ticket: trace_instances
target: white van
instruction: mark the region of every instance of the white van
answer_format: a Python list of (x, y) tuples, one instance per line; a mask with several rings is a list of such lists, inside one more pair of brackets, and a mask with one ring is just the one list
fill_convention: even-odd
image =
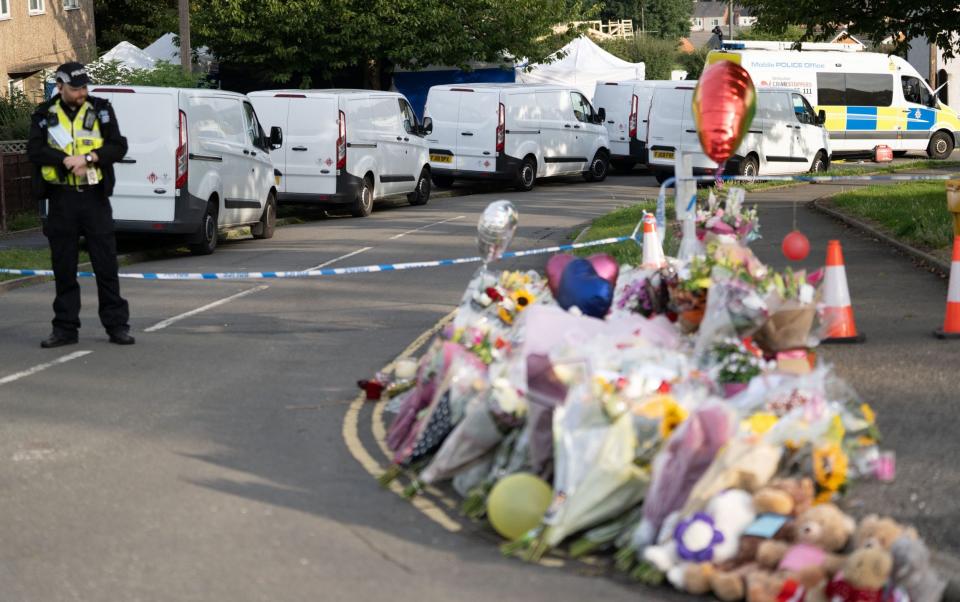
[[(762, 175), (782, 175), (806, 172), (821, 172), (829, 170), (830, 140), (820, 118), (803, 95), (797, 92), (775, 88), (758, 88), (757, 107), (754, 119), (736, 152), (727, 162), (724, 174), (751, 177)], [(698, 175), (713, 174), (718, 165), (703, 153), (692, 110), (692, 101), (696, 82), (678, 82), (673, 86), (656, 88), (650, 110), (647, 145), (650, 152), (649, 164), (660, 182), (673, 174), (676, 153), (678, 149), (693, 156), (694, 173)]]
[(712, 51), (707, 58), (707, 65), (722, 60), (730, 60), (739, 64), (750, 73), (755, 85), (795, 89), (804, 94), (818, 111), (825, 111), (825, 127), (830, 133), (834, 152), (861, 153), (871, 151), (879, 144), (890, 146), (898, 157), (910, 151), (924, 151), (932, 159), (946, 159), (960, 143), (960, 119), (952, 109), (938, 100), (925, 81), (910, 63), (897, 56), (860, 51), (854, 46), (843, 44), (803, 44), (800, 51), (791, 50), (788, 43), (754, 41), (724, 43), (723, 51)]
[(602, 181), (607, 175), (610, 151), (606, 128), (602, 125), (604, 114), (594, 110), (590, 102), (575, 88), (558, 86), (511, 84), (434, 85), (429, 91), (424, 114), (432, 120), (433, 132), (427, 138), (434, 181), (438, 186), (449, 186), (457, 179), (506, 181), (525, 191), (533, 189), (537, 177), (581, 174), (589, 181)]
[(593, 103), (600, 109), (605, 110), (605, 124), (609, 137), (611, 153), (610, 163), (618, 171), (629, 171), (637, 164), (646, 165), (649, 159), (646, 145), (649, 110), (654, 90), (659, 87), (675, 87), (678, 81), (656, 80), (633, 80), (620, 82), (598, 82)]
[(319, 204), (326, 206), (347, 206), (355, 217), (370, 215), (376, 200), (403, 195), (414, 205), (427, 204), (431, 190), (430, 168), (427, 157), (427, 144), (423, 138), (428, 128), (420, 125), (410, 104), (402, 94), (391, 92), (329, 89), (325, 90), (279, 90), (251, 92), (249, 96), (264, 123), (282, 128), (286, 135), (286, 145), (273, 153), (274, 161), (282, 175), (279, 187), (279, 200), (283, 203)]
[(117, 232), (133, 232), (189, 235), (191, 252), (207, 255), (215, 250), (219, 231), (230, 227), (250, 225), (255, 238), (271, 238), (275, 227), (277, 195), (274, 168), (269, 151), (282, 145), (281, 129), (272, 129), (268, 139), (258, 120), (254, 108), (244, 95), (220, 90), (114, 86), (92, 86), (89, 94), (110, 99), (129, 146), (128, 154), (115, 165), (116, 185), (111, 201)]

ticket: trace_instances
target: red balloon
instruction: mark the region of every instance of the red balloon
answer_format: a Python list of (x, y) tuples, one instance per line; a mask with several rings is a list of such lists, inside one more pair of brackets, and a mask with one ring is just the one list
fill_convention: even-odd
[(724, 60), (711, 65), (703, 72), (693, 95), (692, 107), (702, 148), (707, 156), (721, 165), (734, 154), (748, 130), (756, 111), (756, 91), (749, 74), (739, 65), (730, 61)]
[(794, 230), (785, 236), (782, 243), (782, 252), (787, 259), (794, 261), (801, 261), (809, 255), (810, 245), (808, 238), (800, 231)]

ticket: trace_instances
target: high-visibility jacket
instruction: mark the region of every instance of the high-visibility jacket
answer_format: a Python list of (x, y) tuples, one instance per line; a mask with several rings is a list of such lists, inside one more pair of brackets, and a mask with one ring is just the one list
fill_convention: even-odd
[[(58, 101), (50, 109), (47, 119), (47, 142), (51, 147), (64, 151), (68, 156), (75, 155), (83, 155), (95, 151), (103, 146), (104, 142), (100, 130), (100, 123), (96, 112), (90, 102), (85, 102), (71, 122), (69, 118)], [(62, 178), (57, 167), (45, 165), (41, 169), (41, 175), (47, 183), (73, 186), (87, 184), (87, 178), (76, 176), (70, 171)], [(59, 126), (73, 139), (65, 146), (60, 146), (50, 129)], [(97, 181), (103, 181), (103, 174), (100, 168), (96, 166)]]

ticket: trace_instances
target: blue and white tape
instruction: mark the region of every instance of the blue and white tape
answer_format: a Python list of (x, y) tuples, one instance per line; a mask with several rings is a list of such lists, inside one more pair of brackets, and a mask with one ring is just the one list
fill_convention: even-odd
[[(147, 280), (248, 280), (271, 279), (297, 279), (354, 274), (386, 272), (476, 263), (480, 263), (482, 259), (478, 256), (429, 261), (333, 268), (325, 268), (303, 271), (237, 272), (199, 273), (119, 273), (120, 278)], [(619, 243), (636, 239), (631, 236), (622, 236), (581, 243), (574, 243), (530, 250), (509, 252), (504, 253), (501, 259), (507, 259), (539, 255)], [(53, 276), (53, 270), (21, 269), (0, 268), (0, 273), (24, 276)], [(78, 276), (87, 278), (96, 276), (93, 272), (78, 272)]]

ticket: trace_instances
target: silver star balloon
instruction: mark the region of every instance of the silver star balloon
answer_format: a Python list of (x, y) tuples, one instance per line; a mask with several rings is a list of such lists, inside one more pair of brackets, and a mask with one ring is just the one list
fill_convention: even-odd
[(480, 217), (478, 224), (478, 246), (481, 257), (485, 265), (500, 258), (510, 244), (516, 230), (518, 222), (518, 212), (512, 203), (507, 200), (498, 200), (488, 205)]

